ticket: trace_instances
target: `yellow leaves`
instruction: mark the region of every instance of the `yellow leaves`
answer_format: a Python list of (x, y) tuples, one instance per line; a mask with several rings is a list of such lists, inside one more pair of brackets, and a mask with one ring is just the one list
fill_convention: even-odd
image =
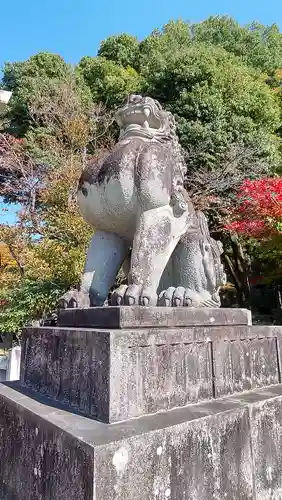
[(89, 141), (91, 130), (89, 121), (86, 117), (82, 115), (83, 116), (77, 116), (70, 119), (66, 121), (65, 126), (65, 132), (67, 135), (69, 140), (73, 147), (80, 148), (86, 147)]
[(4, 243), (0, 243), (0, 272), (8, 266), (16, 266), (16, 264), (15, 260), (12, 256), (7, 245)]
[(274, 77), (275, 85), (278, 85), (274, 87), (273, 90), (274, 93), (282, 95), (282, 69), (280, 69), (275, 72)]
[(8, 245), (1, 241), (0, 246), (0, 289), (6, 289), (12, 286), (17, 282), (18, 282), (20, 278), (20, 274), (17, 262), (12, 254), (10, 249)]
[[(86, 145), (92, 152), (100, 148), (99, 144), (108, 144), (112, 137), (109, 131), (112, 121), (112, 115), (92, 103), (78, 93), (73, 81), (65, 79), (62, 83), (46, 82), (45, 86), (39, 85), (28, 101), (28, 113), (33, 121), (33, 127), (28, 129), (24, 139), (18, 147), (23, 158), (28, 157), (28, 172), (25, 162), (21, 162), (21, 176), (14, 176), (12, 185), (7, 178), (11, 200), (20, 198), (21, 210), (17, 215), (18, 223), (13, 226), (0, 226), (0, 240), (3, 244), (0, 249), (3, 266), (0, 276), (0, 297), (16, 297), (12, 305), (9, 318), (13, 320), (13, 331), (21, 328), (27, 318), (31, 319), (56, 307), (58, 297), (73, 284), (79, 282), (90, 237), (93, 231), (82, 218), (77, 205), (76, 196), (78, 182), (83, 169)], [(9, 261), (8, 249), (13, 258), (11, 267), (5, 264)], [(10, 144), (6, 144), (10, 158), (13, 152)], [(17, 299), (15, 289), (22, 295), (22, 303)], [(29, 181), (22, 185), (25, 178)]]
[(70, 155), (62, 160), (62, 162), (58, 167), (53, 169), (49, 173), (46, 183), (46, 187), (41, 191), (41, 202), (47, 207), (56, 206), (67, 207), (72, 200), (76, 198), (76, 191), (78, 182), (83, 169), (82, 161), (78, 155)]
[[(14, 226), (0, 226), (0, 240), (6, 245), (4, 256), (7, 261), (7, 247), (14, 258), (13, 273), (5, 266), (1, 277), (0, 293), (13, 290), (14, 286), (20, 282), (22, 287), (29, 280), (35, 283), (40, 279), (50, 284), (60, 282), (63, 288), (68, 289), (70, 285), (80, 281), (80, 275), (82, 271), (89, 239), (93, 231), (82, 218), (77, 205), (76, 196), (77, 184), (83, 169), (82, 155), (59, 141), (52, 142), (52, 135), (40, 135), (32, 137), (32, 148), (41, 147), (44, 142), (44, 152), (48, 167), (44, 172), (44, 177), (40, 177), (40, 188), (37, 193), (36, 203), (31, 210), (29, 205), (24, 205), (18, 215), (19, 222)], [(74, 141), (79, 137), (82, 145), (88, 133), (87, 126), (87, 120), (83, 120), (78, 113), (67, 118), (62, 125), (66, 125), (68, 129), (68, 141), (72, 136)], [(48, 158), (55, 158), (54, 162), (48, 165)], [(26, 143), (21, 147), (26, 149)], [(48, 144), (48, 137), (51, 142)]]
[(17, 281), (18, 281), (19, 275), (16, 262), (10, 251), (8, 246), (4, 243), (0, 243), (0, 276), (1, 288), (6, 288), (12, 285)]
[(69, 284), (79, 281), (80, 275), (82, 271), (85, 258), (85, 246), (70, 247), (63, 242), (60, 242), (46, 238), (34, 246), (26, 271), (27, 278), (36, 279), (39, 275), (41, 279), (53, 280), (57, 279)]
[(70, 155), (63, 164), (49, 173), (45, 189), (41, 193), (40, 199), (41, 205), (38, 214), (40, 220), (41, 238), (32, 242), (29, 246), (29, 255), (28, 262), (25, 268), (25, 276), (31, 279), (36, 279), (38, 275), (43, 279), (52, 280), (60, 280), (66, 284), (66, 288), (73, 283), (79, 281), (85, 258), (86, 251), (90, 236), (93, 231), (85, 222), (81, 216), (76, 201), (76, 193), (77, 183), (82, 171), (82, 165), (78, 157)]
[(24, 233), (16, 226), (10, 226), (0, 225), (0, 240), (3, 245), (7, 248), (12, 258), (18, 267), (19, 269), (23, 267), (25, 262), (26, 252), (26, 238)]

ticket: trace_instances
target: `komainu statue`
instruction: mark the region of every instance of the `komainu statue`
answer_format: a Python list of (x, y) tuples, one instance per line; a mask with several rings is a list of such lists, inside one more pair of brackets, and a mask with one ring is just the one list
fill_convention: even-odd
[(111, 305), (214, 307), (220, 306), (219, 287), (224, 283), (225, 277), (220, 259), (222, 251), (220, 244), (210, 237), (206, 219), (203, 213), (196, 212), (183, 185), (186, 168), (177, 137), (173, 115), (164, 110), (158, 102), (151, 98), (131, 94), (116, 113), (116, 120), (120, 128), (119, 140), (111, 152), (88, 165), (81, 177), (78, 189), (78, 203), (84, 218), (95, 230), (89, 249), (79, 291), (73, 290), (63, 296), (64, 307), (77, 307), (100, 306), (104, 304), (122, 265), (127, 268), (128, 282), (114, 291), (111, 298)]

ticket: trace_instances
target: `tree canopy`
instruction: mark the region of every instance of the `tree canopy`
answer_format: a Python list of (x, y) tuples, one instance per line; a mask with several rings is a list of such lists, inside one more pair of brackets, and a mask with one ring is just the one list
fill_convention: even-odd
[(228, 17), (211, 17), (202, 23), (192, 25), (192, 37), (197, 41), (220, 46), (228, 52), (233, 54), (240, 58), (243, 62), (272, 76), (277, 69), (281, 69), (282, 65), (282, 34), (280, 33), (278, 25), (267, 26), (254, 22), (246, 26), (240, 26), (238, 22)]

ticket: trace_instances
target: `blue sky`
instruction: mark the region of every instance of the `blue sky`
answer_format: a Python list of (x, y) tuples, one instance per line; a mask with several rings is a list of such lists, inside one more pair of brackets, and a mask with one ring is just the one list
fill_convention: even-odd
[(39, 51), (48, 51), (61, 54), (68, 62), (76, 63), (83, 55), (95, 55), (99, 46), (100, 41), (112, 34), (123, 32), (128, 32), (142, 38), (147, 35), (156, 27), (160, 27), (169, 20), (180, 18), (192, 21), (200, 21), (211, 15), (226, 14), (233, 16), (241, 23), (245, 23), (256, 20), (268, 25), (277, 22), (282, 29), (282, 4), (281, 0), (153, 0), (132, 1), (128, 0), (33, 0), (1, 0), (0, 54), (0, 68), (7, 61), (12, 61), (25, 59)]
[[(0, 69), (6, 61), (14, 61), (23, 60), (40, 51), (47, 51), (60, 54), (69, 62), (76, 63), (83, 55), (95, 55), (101, 41), (111, 35), (123, 32), (131, 33), (141, 39), (147, 35), (155, 28), (160, 27), (171, 19), (176, 19), (180, 18), (194, 22), (201, 21), (211, 15), (230, 15), (243, 24), (255, 20), (265, 24), (277, 23), (282, 31), (282, 0), (210, 0), (143, 0), (139, 1), (121, 0), (25, 0), (1, 0), (0, 52)], [(0, 222), (14, 221), (14, 214), (1, 213)]]

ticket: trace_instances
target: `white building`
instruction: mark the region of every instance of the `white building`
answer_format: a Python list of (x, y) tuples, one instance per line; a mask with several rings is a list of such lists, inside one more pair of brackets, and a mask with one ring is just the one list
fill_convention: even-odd
[(0, 113), (4, 111), (6, 106), (11, 98), (12, 92), (3, 90), (0, 90)]

